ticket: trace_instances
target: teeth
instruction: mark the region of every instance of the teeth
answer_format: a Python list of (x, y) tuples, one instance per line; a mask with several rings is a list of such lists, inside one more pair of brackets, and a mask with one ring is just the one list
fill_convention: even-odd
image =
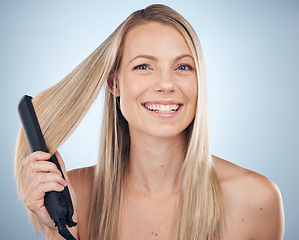
[(163, 113), (169, 113), (176, 112), (179, 108), (180, 105), (176, 104), (167, 105), (155, 104), (145, 104), (145, 107), (151, 111), (153, 111)]

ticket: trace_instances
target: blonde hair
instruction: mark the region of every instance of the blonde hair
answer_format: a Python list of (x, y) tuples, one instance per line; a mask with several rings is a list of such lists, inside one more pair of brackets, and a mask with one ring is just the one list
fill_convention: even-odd
[[(198, 87), (198, 98), (196, 115), (188, 130), (188, 139), (185, 159), (181, 170), (182, 190), (179, 210), (177, 214), (177, 220), (172, 239), (181, 240), (215, 240), (221, 238), (223, 203), (221, 188), (216, 175), (210, 149), (207, 114), (207, 97), (205, 68), (200, 43), (194, 30), (184, 18), (172, 9), (166, 6), (157, 4), (135, 12), (128, 17), (100, 46), (66, 77), (54, 86), (41, 93), (32, 100), (49, 150), (52, 154), (62, 144), (78, 125), (94, 101), (103, 85), (107, 80), (111, 72), (117, 73), (121, 61), (126, 34), (135, 26), (152, 21), (172, 25), (180, 32), (185, 39), (193, 55), (197, 71)], [(93, 240), (97, 239), (108, 240), (117, 238), (118, 224), (125, 167), (129, 156), (130, 142), (128, 126), (117, 105), (117, 98), (106, 88), (99, 157), (95, 173), (92, 201), (89, 223), (89, 239)], [(30, 154), (22, 127), (20, 127), (15, 150), (15, 176), (19, 194), (23, 196), (23, 192), (25, 173), (22, 168), (21, 160)], [(36, 228), (41, 230), (42, 226), (34, 214), (29, 213)]]

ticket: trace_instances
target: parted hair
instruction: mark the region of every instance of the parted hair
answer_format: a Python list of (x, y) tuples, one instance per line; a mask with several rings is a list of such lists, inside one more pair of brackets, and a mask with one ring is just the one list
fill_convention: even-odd
[[(105, 90), (105, 97), (99, 154), (94, 177), (92, 199), (89, 223), (89, 240), (112, 240), (117, 239), (124, 175), (129, 155), (130, 141), (128, 124), (122, 115), (117, 103), (118, 99), (112, 94), (107, 85), (107, 80), (112, 73), (116, 76), (121, 63), (126, 35), (133, 28), (149, 22), (156, 22), (173, 26), (179, 31), (186, 41), (194, 58), (198, 83), (198, 92), (196, 114), (194, 119), (187, 129), (186, 151), (180, 175), (181, 187), (181, 195), (172, 239), (179, 240), (215, 240), (220, 239), (223, 222), (223, 201), (221, 187), (216, 175), (210, 147), (208, 121), (206, 80), (205, 67), (201, 46), (196, 33), (190, 24), (178, 13), (169, 7), (159, 4), (155, 4), (131, 14), (105, 41), (68, 75), (54, 86), (42, 92), (33, 98), (33, 104), (43, 132), (48, 149), (53, 154), (66, 139), (71, 135), (85, 115), (104, 86)], [(15, 178), (19, 194), (23, 198), (26, 173), (23, 169), (21, 160), (30, 154), (22, 126), (20, 126), (15, 149)], [(28, 212), (37, 230), (43, 230), (43, 226), (32, 212)], [(112, 81), (116, 80), (114, 76)]]

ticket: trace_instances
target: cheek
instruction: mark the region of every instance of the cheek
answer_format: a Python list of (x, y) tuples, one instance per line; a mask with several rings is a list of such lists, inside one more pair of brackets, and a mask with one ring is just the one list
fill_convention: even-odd
[(195, 79), (196, 80), (184, 81), (181, 85), (181, 87), (180, 87), (183, 93), (186, 97), (190, 103), (195, 104), (196, 104), (198, 95), (198, 89), (197, 80)]
[(149, 89), (151, 80), (145, 77), (137, 76), (133, 74), (128, 73), (121, 76), (123, 77), (119, 79), (119, 87), (121, 100), (123, 97), (123, 101), (131, 101), (138, 102), (138, 101), (143, 94)]
[(134, 79), (127, 76), (119, 80), (120, 101), (120, 109), (123, 115), (126, 119), (128, 122), (131, 115), (135, 115), (134, 113), (139, 105), (141, 104), (140, 101), (140, 97), (143, 93), (143, 89), (139, 82)]
[(184, 95), (187, 100), (188, 110), (186, 113), (187, 114), (186, 116), (190, 121), (191, 122), (194, 118), (196, 113), (197, 103), (198, 93), (198, 89), (197, 80), (193, 80), (195, 81), (190, 81), (189, 84), (184, 84), (181, 89), (182, 89)]

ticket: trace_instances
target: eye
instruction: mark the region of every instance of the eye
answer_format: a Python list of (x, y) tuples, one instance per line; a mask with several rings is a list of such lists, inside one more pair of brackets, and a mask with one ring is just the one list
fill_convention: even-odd
[(148, 65), (146, 64), (140, 64), (142, 65), (138, 65), (133, 68), (135, 70), (146, 70), (150, 69)]
[(185, 71), (189, 71), (187, 70), (192, 71), (193, 69), (193, 67), (191, 65), (187, 64), (181, 64), (178, 68), (177, 66), (177, 70)]

